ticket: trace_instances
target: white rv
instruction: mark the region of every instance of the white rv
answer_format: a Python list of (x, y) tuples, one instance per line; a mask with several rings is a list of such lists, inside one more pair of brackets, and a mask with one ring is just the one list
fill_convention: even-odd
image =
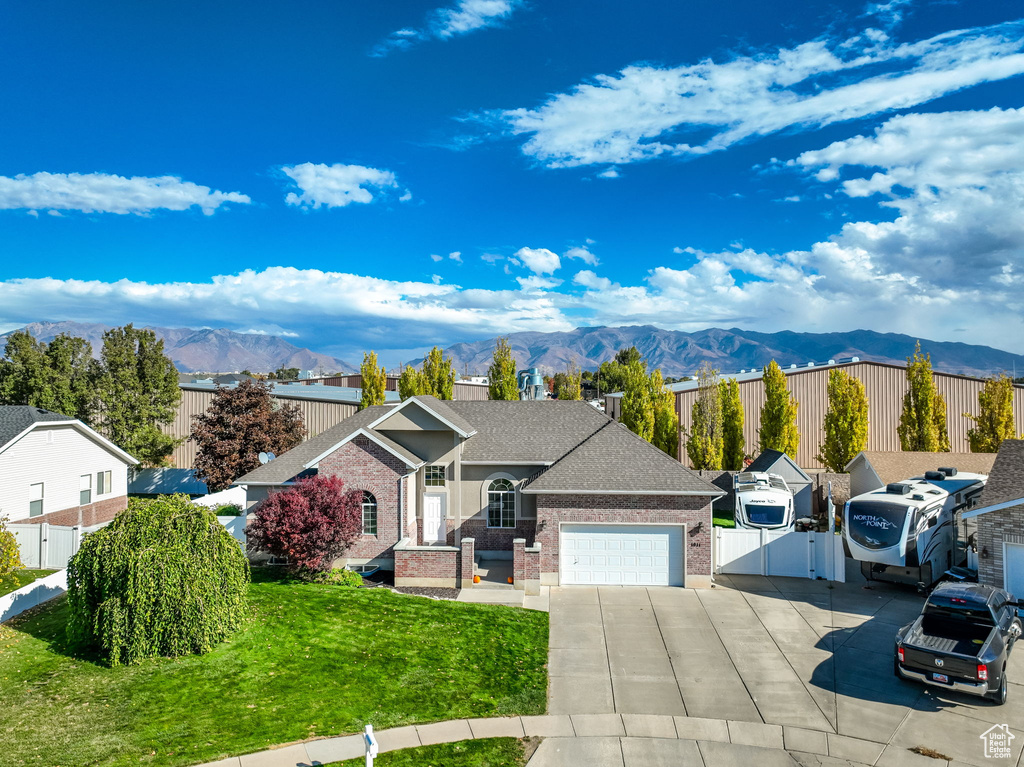
[(794, 528), (793, 495), (783, 478), (776, 474), (756, 472), (740, 472), (734, 477), (735, 503), (735, 523), (737, 528), (754, 529), (785, 530)]
[(950, 567), (961, 565), (967, 556), (964, 541), (957, 542), (956, 528), (961, 512), (974, 504), (985, 486), (987, 475), (957, 472), (955, 468), (943, 468), (857, 496), (847, 502), (844, 513), (843, 537), (850, 556), (861, 563), (861, 568), (866, 578), (910, 584), (923, 588), (933, 585)]

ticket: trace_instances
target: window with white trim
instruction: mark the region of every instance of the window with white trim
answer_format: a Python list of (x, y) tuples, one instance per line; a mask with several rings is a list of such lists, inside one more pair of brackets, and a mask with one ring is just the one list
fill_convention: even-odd
[(444, 487), (446, 484), (446, 467), (443, 465), (429, 465), (425, 467), (424, 484), (428, 487)]
[(492, 481), (488, 487), (487, 525), (493, 528), (510, 528), (515, 527), (515, 491), (512, 482), (507, 479), (500, 478)]
[(362, 513), (363, 535), (377, 535), (377, 503), (374, 495), (364, 490), (362, 504)]
[(111, 486), (112, 476), (112, 472), (108, 470), (108, 471), (97, 472), (96, 479), (96, 495), (104, 495), (110, 493), (112, 490)]
[(89, 505), (92, 501), (92, 474), (87, 474), (80, 477), (80, 505)]
[(29, 485), (29, 517), (41, 516), (43, 513), (44, 487), (44, 483), (39, 483)]

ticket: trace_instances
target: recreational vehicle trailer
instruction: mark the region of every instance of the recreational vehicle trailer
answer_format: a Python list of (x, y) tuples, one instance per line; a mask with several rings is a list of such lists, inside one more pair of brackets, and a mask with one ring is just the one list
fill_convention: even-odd
[(793, 529), (794, 525), (793, 495), (783, 478), (777, 474), (754, 472), (740, 472), (734, 478), (735, 500), (735, 523), (737, 528), (781, 530)]
[(966, 559), (966, 540), (958, 540), (957, 525), (961, 512), (975, 504), (985, 485), (988, 475), (957, 472), (956, 468), (945, 467), (854, 497), (847, 502), (844, 512), (843, 538), (850, 556), (861, 563), (861, 569), (866, 578), (913, 585), (923, 589), (932, 585), (951, 567), (962, 565)]

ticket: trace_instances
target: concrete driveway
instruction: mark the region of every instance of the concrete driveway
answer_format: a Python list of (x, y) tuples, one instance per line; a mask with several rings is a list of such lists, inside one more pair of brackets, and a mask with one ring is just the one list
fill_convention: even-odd
[[(972, 697), (940, 692), (894, 678), (892, 667), (892, 639), (897, 628), (919, 614), (922, 598), (908, 590), (884, 584), (829, 584), (821, 581), (745, 576), (720, 577), (712, 590), (622, 587), (571, 587), (551, 589), (549, 713), (554, 714), (656, 714), (738, 722), (760, 722), (834, 733), (891, 745), (893, 751), (915, 757), (904, 749), (923, 745), (970, 765), (1017, 764), (1024, 738), (1024, 653), (1011, 657), (1009, 702), (1002, 708)], [(1012, 760), (985, 759), (980, 735), (994, 724), (1007, 723), (1015, 735)]]

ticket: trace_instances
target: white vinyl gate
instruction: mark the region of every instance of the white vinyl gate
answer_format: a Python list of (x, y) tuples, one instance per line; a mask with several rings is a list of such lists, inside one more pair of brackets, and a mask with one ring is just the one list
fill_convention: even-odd
[(841, 582), (845, 580), (845, 557), (841, 536), (831, 532), (811, 532), (728, 529), (715, 527), (714, 564), (716, 574), (742, 574), (821, 579)]
[(19, 545), (22, 564), (29, 569), (61, 569), (66, 567), (69, 560), (79, 549), (82, 535), (101, 528), (103, 524), (84, 528), (57, 526), (46, 523), (37, 524), (11, 524), (7, 527), (14, 535)]

